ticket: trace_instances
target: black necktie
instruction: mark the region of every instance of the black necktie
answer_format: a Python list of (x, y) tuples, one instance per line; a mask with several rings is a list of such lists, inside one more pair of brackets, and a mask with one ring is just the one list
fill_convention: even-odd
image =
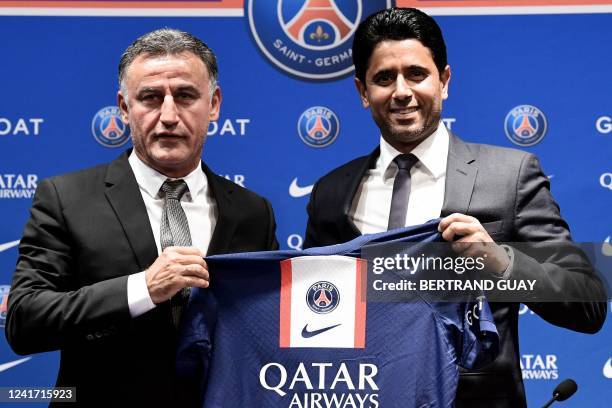
[(395, 157), (394, 161), (398, 167), (398, 171), (394, 181), (392, 197), (388, 225), (388, 230), (404, 227), (406, 219), (411, 186), (411, 180), (410, 171), (413, 166), (418, 162), (418, 158), (412, 154), (402, 154)]
[[(184, 180), (166, 180), (160, 189), (165, 195), (161, 222), (160, 237), (160, 241), (162, 252), (166, 247), (173, 246), (191, 246), (192, 244), (189, 227), (185, 213), (180, 203), (181, 198), (186, 191), (188, 191), (188, 187)], [(189, 296), (190, 288), (182, 288), (171, 300), (173, 323), (178, 327), (182, 310)]]

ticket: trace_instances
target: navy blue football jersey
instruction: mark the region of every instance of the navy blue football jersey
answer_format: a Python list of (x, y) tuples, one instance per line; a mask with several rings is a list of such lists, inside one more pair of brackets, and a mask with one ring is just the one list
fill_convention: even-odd
[(449, 407), (453, 405), (458, 379), (458, 366), (470, 368), (492, 361), (497, 354), (498, 338), (489, 307), (481, 297), (460, 302), (435, 302), (418, 297), (406, 302), (367, 302), (367, 263), (358, 257), (365, 246), (402, 242), (441, 242), (436, 220), (423, 225), (377, 234), (363, 236), (344, 244), (298, 251), (277, 251), (221, 255), (206, 258), (211, 276), (210, 289), (193, 289), (183, 317), (177, 363), (181, 398), (199, 407), (360, 407)]

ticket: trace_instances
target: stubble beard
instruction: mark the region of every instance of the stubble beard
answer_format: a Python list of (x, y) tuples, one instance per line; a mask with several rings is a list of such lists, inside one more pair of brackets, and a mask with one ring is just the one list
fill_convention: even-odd
[(441, 117), (441, 110), (431, 111), (431, 114), (424, 124), (420, 127), (416, 129), (406, 129), (401, 126), (397, 126), (388, 123), (378, 124), (382, 134), (386, 141), (398, 150), (407, 153), (436, 131)]

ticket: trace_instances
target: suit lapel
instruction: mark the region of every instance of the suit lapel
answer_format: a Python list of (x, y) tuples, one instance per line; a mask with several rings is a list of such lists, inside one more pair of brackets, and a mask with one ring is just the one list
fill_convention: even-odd
[(350, 211), (354, 200), (362, 180), (368, 170), (375, 167), (376, 161), (380, 153), (380, 148), (378, 147), (362, 160), (357, 162), (355, 166), (348, 168), (344, 174), (344, 180), (338, 187), (338, 194), (340, 194), (342, 204), (342, 212), (340, 215), (340, 222), (343, 228), (343, 235), (347, 241), (362, 234), (355, 225), (350, 216)]
[(109, 164), (105, 180), (106, 186), (105, 194), (125, 232), (130, 245), (135, 255), (141, 270), (148, 268), (158, 255), (154, 237), (148, 217), (146, 208), (137, 183), (128, 161), (129, 150)]
[(466, 214), (468, 210), (478, 169), (475, 153), (471, 151), (468, 145), (455, 136), (451, 134), (450, 138), (445, 187), (445, 194), (444, 201), (441, 213), (443, 217), (451, 214), (455, 212)]
[(217, 205), (217, 218), (215, 228), (208, 248), (207, 255), (219, 254), (228, 252), (237, 223), (237, 217), (240, 216), (232, 203), (233, 186), (228, 187), (224, 184), (230, 184), (220, 182), (221, 177), (215, 174), (202, 162), (202, 167), (208, 181), (208, 185), (211, 191), (211, 194)]

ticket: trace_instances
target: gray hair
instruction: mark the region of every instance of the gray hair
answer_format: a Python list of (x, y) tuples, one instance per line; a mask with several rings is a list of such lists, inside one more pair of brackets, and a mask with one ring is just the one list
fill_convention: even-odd
[(216, 57), (212, 51), (203, 41), (189, 33), (180, 30), (168, 28), (162, 28), (145, 34), (137, 39), (126, 49), (121, 57), (118, 68), (119, 74), (119, 86), (126, 100), (128, 96), (125, 81), (127, 70), (134, 60), (141, 55), (156, 56), (175, 55), (184, 52), (191, 52), (200, 58), (206, 66), (209, 77), (209, 90), (211, 99), (217, 86), (218, 72)]

